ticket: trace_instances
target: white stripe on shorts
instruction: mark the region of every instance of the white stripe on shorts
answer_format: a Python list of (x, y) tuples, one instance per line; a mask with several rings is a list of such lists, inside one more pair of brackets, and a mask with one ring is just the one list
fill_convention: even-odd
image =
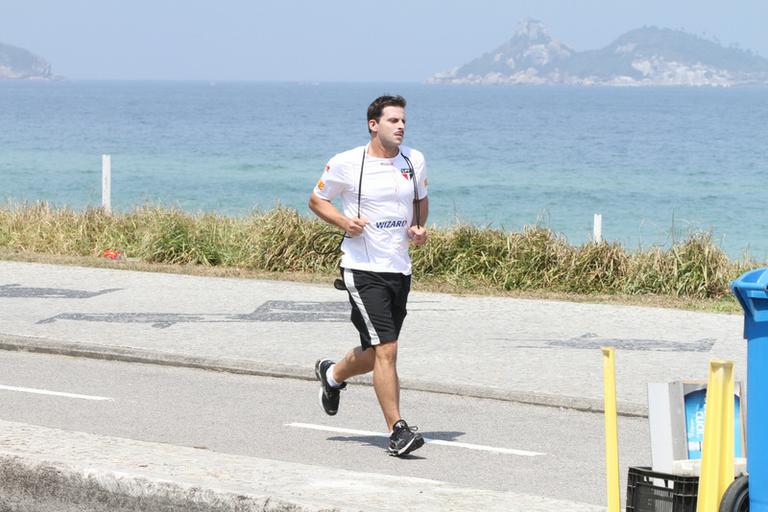
[(345, 284), (351, 296), (361, 313), (371, 339), (371, 345), (376, 345), (380, 344), (380, 340), (370, 319), (367, 311), (360, 295), (355, 285), (353, 272), (349, 269), (344, 268), (344, 278)]

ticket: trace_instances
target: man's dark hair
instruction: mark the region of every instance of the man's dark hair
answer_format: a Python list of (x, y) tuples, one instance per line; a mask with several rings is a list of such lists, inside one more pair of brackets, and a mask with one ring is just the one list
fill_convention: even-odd
[[(374, 120), (380, 121), (384, 107), (392, 106), (404, 108), (406, 107), (406, 99), (399, 95), (394, 96), (388, 95), (384, 95), (375, 99), (369, 106), (367, 112), (367, 121)], [(369, 127), (369, 134), (371, 131)]]

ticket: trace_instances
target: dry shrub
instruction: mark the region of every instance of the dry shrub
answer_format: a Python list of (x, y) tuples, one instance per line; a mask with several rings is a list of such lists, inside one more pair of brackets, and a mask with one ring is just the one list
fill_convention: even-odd
[(629, 259), (623, 247), (617, 243), (599, 242), (601, 243), (586, 243), (571, 253), (571, 260), (568, 265), (567, 291), (583, 293), (609, 293), (621, 289), (622, 285), (626, 278)]
[(563, 265), (571, 256), (573, 248), (569, 246), (565, 238), (544, 227), (538, 226), (525, 226), (522, 232), (509, 234), (506, 238), (508, 249), (508, 257), (503, 270), (503, 278), (499, 284), (504, 289), (530, 289), (541, 288), (561, 289), (562, 283), (567, 274), (567, 268)]

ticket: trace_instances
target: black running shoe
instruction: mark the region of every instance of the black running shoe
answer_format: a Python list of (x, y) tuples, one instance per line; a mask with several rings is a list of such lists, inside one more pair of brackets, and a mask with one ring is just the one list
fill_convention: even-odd
[(417, 433), (418, 427), (409, 427), (407, 423), (401, 419), (394, 424), (393, 431), (390, 437), (389, 446), (387, 449), (387, 453), (392, 456), (400, 457), (410, 453), (424, 445), (424, 440), (421, 434)]
[(346, 383), (342, 383), (341, 386), (335, 388), (330, 385), (327, 380), (326, 373), (328, 368), (335, 363), (328, 359), (321, 359), (316, 362), (315, 367), (315, 372), (317, 379), (321, 382), (321, 387), (319, 395), (320, 402), (327, 415), (334, 415), (337, 413), (340, 399), (340, 391), (346, 387)]

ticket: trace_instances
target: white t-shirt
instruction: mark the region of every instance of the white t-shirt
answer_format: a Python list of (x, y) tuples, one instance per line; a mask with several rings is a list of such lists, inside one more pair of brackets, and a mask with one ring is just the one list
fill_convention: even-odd
[[(360, 216), (369, 220), (360, 236), (344, 239), (341, 247), (343, 252), (341, 266), (345, 268), (383, 272), (396, 272), (411, 275), (411, 260), (408, 252), (409, 240), (407, 232), (413, 221), (414, 187), (408, 164), (403, 155), (409, 158), (413, 166), (419, 199), (427, 197), (427, 169), (422, 152), (400, 145), (400, 153), (394, 158), (378, 158), (365, 154), (360, 203)], [(349, 218), (356, 218), (358, 214), (358, 188), (362, 160), (368, 146), (361, 146), (336, 155), (328, 162), (322, 176), (314, 189), (314, 193), (322, 199), (331, 201), (340, 196), (342, 204), (342, 213)]]

